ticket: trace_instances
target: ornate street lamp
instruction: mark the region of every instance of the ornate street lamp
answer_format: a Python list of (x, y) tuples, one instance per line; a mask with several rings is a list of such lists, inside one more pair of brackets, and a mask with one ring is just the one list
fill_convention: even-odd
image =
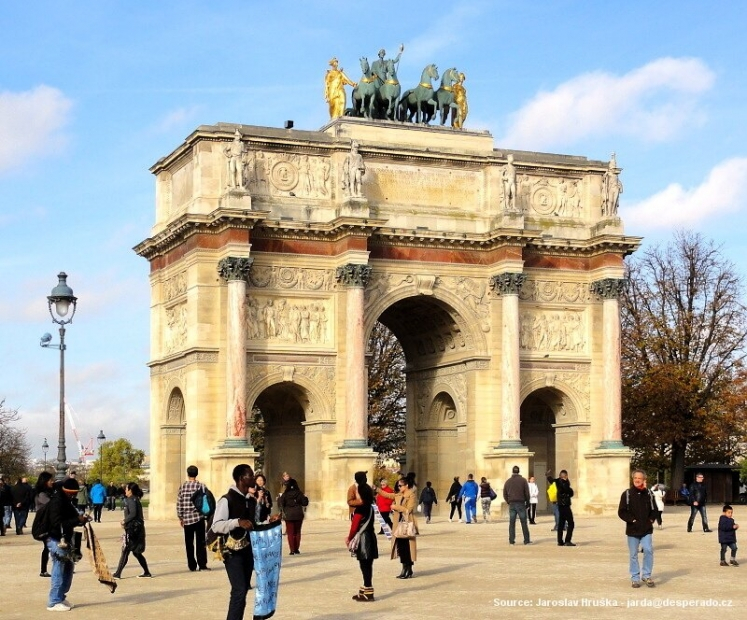
[(99, 469), (100, 469), (102, 484), (104, 481), (104, 468), (102, 446), (103, 442), (107, 440), (102, 430), (101, 429), (97, 437), (97, 441), (99, 446)]
[(66, 282), (67, 274), (61, 271), (58, 275), (59, 281), (47, 298), (49, 311), (54, 323), (60, 325), (60, 345), (51, 345), (52, 336), (47, 333), (42, 336), (40, 345), (45, 348), (60, 349), (60, 392), (59, 415), (59, 440), (55, 479), (59, 481), (63, 480), (67, 471), (65, 436), (65, 408), (64, 357), (66, 346), (64, 341), (66, 325), (72, 322), (77, 306), (77, 299)]
[(45, 437), (43, 443), (41, 447), (44, 455), (44, 471), (46, 471), (47, 461), (47, 454), (49, 447), (49, 445), (46, 438)]

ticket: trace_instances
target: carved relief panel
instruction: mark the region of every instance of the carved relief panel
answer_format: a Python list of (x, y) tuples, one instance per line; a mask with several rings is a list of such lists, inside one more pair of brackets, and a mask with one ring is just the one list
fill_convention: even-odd
[(254, 263), (249, 274), (248, 287), (275, 289), (288, 289), (318, 291), (329, 291), (335, 287), (334, 271), (322, 269), (310, 269), (262, 265)]
[(261, 341), (302, 345), (330, 346), (333, 341), (333, 329), (331, 301), (326, 299), (277, 297), (258, 295), (252, 295), (247, 298), (246, 306), (247, 336), (250, 341)]
[(316, 199), (331, 198), (331, 180), (332, 168), (330, 158), (292, 153), (274, 153), (249, 149), (244, 156), (244, 174), (247, 188), (253, 195), (286, 195), (292, 192), (294, 196)]
[(187, 303), (181, 303), (165, 309), (165, 320), (166, 328), (164, 331), (163, 342), (164, 352), (168, 355), (184, 348), (187, 341)]
[(165, 302), (169, 302), (186, 293), (187, 287), (187, 275), (186, 271), (182, 271), (164, 280), (162, 284), (163, 290), (163, 299)]
[(578, 179), (570, 179), (562, 178), (543, 178), (533, 182), (529, 181), (524, 183), (523, 189), (528, 195), (529, 212), (542, 216), (553, 216), (573, 218), (582, 218), (582, 181)]
[(561, 352), (577, 354), (583, 354), (587, 352), (587, 329), (585, 312), (565, 309), (548, 310), (524, 309), (520, 314), (520, 349), (524, 351), (541, 352)]

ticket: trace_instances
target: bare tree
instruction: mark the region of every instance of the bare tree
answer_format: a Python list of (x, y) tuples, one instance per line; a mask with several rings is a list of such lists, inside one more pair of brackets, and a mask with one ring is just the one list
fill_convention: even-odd
[(9, 479), (18, 477), (29, 471), (29, 463), (30, 447), (25, 437), (26, 431), (13, 425), (21, 419), (17, 409), (6, 408), (4, 399), (0, 403), (0, 472)]
[(671, 472), (671, 483), (676, 484), (683, 480), (686, 460), (707, 454), (709, 458), (734, 458), (734, 450), (711, 450), (704, 447), (731, 446), (744, 439), (744, 407), (735, 407), (734, 391), (742, 392), (744, 381), (740, 373), (747, 343), (743, 282), (733, 266), (713, 243), (692, 232), (677, 232), (671, 244), (651, 248), (629, 264), (630, 284), (622, 303), (623, 437), (636, 452), (638, 459), (662, 468), (666, 462)]
[(401, 345), (392, 332), (381, 323), (377, 323), (372, 332), (368, 345), (369, 358), (368, 375), (368, 432), (370, 445), (384, 458), (396, 458), (405, 453), (406, 386), (405, 367), (405, 357)]

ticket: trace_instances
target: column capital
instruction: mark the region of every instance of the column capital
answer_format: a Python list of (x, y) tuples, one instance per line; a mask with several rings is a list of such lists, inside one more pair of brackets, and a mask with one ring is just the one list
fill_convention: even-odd
[(518, 272), (506, 272), (492, 277), (491, 276), (490, 283), (491, 288), (499, 295), (518, 295), (520, 292), (523, 285), (527, 278), (526, 274)]
[(336, 268), (336, 280), (343, 285), (349, 287), (354, 287), (365, 288), (369, 281), (371, 276), (372, 269), (369, 265), (359, 264), (347, 264)]
[(253, 257), (227, 257), (220, 260), (218, 264), (217, 270), (221, 278), (227, 281), (233, 281), (240, 280), (247, 281), (251, 267), (254, 261)]
[(606, 278), (592, 282), (590, 286), (590, 291), (602, 299), (619, 299), (628, 286), (628, 279), (624, 278), (619, 279), (615, 278)]

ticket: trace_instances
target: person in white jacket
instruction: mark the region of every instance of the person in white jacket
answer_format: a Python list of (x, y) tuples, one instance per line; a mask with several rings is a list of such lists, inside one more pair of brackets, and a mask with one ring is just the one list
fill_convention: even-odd
[(530, 524), (536, 524), (536, 514), (539, 492), (539, 488), (535, 481), (535, 476), (530, 476), (528, 483), (530, 494), (530, 498), (529, 513), (528, 515)]

